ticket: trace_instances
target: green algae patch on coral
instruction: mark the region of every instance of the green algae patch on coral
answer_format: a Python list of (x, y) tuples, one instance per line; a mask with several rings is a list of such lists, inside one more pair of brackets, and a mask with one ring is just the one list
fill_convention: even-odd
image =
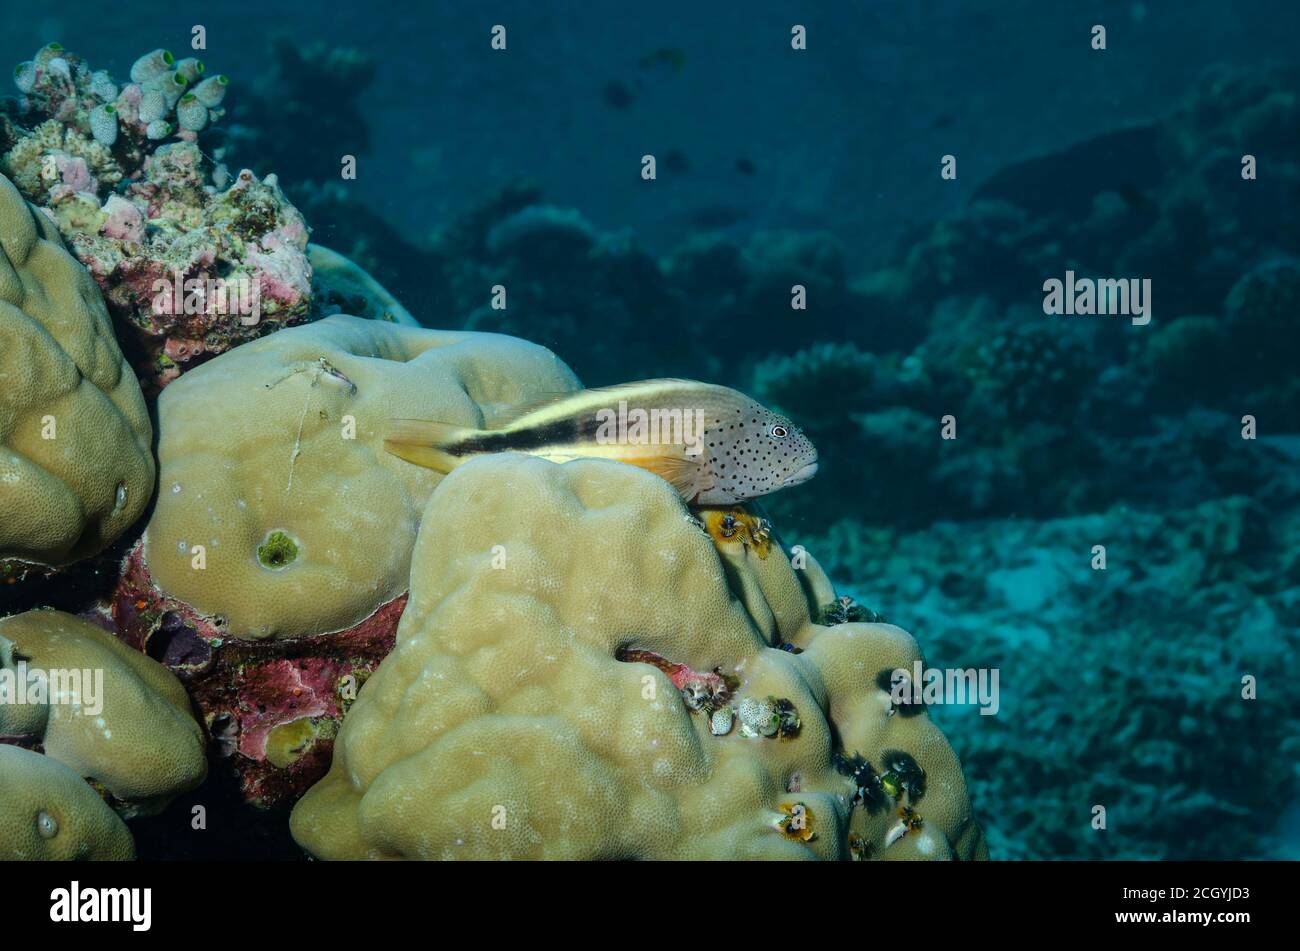
[(266, 538), (257, 548), (257, 561), (265, 568), (278, 571), (288, 568), (298, 559), (300, 550), (298, 542), (282, 530), (277, 529), (269, 533)]
[(318, 739), (331, 739), (337, 731), (337, 721), (331, 720), (317, 721), (309, 717), (304, 717), (273, 727), (267, 734), (265, 746), (265, 758), (277, 768), (286, 769), (308, 752)]
[(347, 316), (335, 316), (246, 343), (188, 372), (167, 386), (158, 399), (161, 490), (145, 534), (144, 555), (152, 579), (166, 595), (188, 604), (202, 617), (226, 619), (228, 636), (256, 640), (309, 636), (348, 630), (407, 591), (411, 550), (427, 498), (443, 476), (385, 453), (382, 439), (391, 419), (425, 419), (477, 427), (499, 425), (521, 406), (577, 387), (573, 373), (549, 351), (524, 341), (497, 335), (436, 331)]

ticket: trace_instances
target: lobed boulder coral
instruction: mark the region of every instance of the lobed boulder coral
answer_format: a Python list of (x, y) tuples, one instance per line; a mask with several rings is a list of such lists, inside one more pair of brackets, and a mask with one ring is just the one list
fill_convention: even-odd
[(135, 856), (134, 844), (127, 826), (76, 772), (54, 759), (16, 746), (0, 744), (0, 861), (43, 861), (132, 860)]
[(980, 858), (986, 854), (955, 755), (926, 715), (899, 715), (879, 677), (920, 657), (911, 636), (888, 624), (844, 623), (826, 629), (809, 618), (813, 606), (835, 599), (828, 581), (811, 559), (796, 571), (778, 546), (754, 545), (745, 532), (716, 543), (665, 482), (632, 467), (591, 459), (562, 464), (502, 454), (471, 461), (446, 476), (429, 501), (411, 562), (411, 595), (394, 650), (370, 679), (341, 727), (331, 771), (296, 805), (291, 822), (294, 837), (315, 856), (332, 859), (391, 858)]
[(312, 296), (313, 312), (323, 317), (340, 313), (411, 326), (420, 326), (419, 321), (384, 287), (370, 274), (344, 255), (317, 244), (308, 244), (307, 251), (312, 270)]
[(99, 553), (132, 525), (143, 512), (153, 492), (155, 469), (151, 451), (152, 429), (141, 390), (119, 348), (101, 296), (83, 267), (66, 251), (51, 222), (28, 205), (7, 179), (0, 175), (0, 338), (6, 343), (0, 350), (0, 576), (20, 575), (32, 565), (59, 566)]
[[(156, 814), (178, 795), (198, 787), (206, 776), (206, 740), (191, 712), (189, 699), (182, 685), (163, 666), (127, 646), (97, 625), (58, 611), (39, 610), (0, 619), (0, 673), (5, 674), (4, 702), (0, 702), (0, 736), (41, 746), (46, 755), (104, 788), (123, 815)], [(24, 685), (44, 682), (44, 691), (36, 696)]]
[(328, 766), (329, 743), (356, 687), (389, 651), (405, 600), (410, 557), (423, 509), (441, 474), (402, 461), (381, 449), (389, 419), (419, 417), (475, 426), (498, 424), (521, 405), (576, 388), (576, 379), (551, 352), (519, 340), (495, 335), (442, 332), (336, 315), (241, 346), (188, 373), (161, 393), (158, 402), (161, 491), (141, 543), (129, 553), (106, 613), (124, 641), (167, 664), (188, 682), (205, 721), (252, 801), (267, 806), (295, 797)]
[[(404, 462), (381, 450), (387, 421), (398, 418), (437, 419), (460, 425), (492, 425), (523, 404), (577, 388), (574, 376), (551, 352), (519, 340), (495, 335), (439, 332), (338, 315), (249, 344), (193, 371), (162, 394), (158, 400), (160, 497), (145, 533), (144, 556), (153, 579), (163, 591), (192, 605), (200, 614), (223, 617), (227, 636), (257, 640), (306, 636), (348, 629), (406, 590), (410, 552), (423, 508), (440, 474)], [(195, 545), (204, 547), (203, 568), (195, 568)]]

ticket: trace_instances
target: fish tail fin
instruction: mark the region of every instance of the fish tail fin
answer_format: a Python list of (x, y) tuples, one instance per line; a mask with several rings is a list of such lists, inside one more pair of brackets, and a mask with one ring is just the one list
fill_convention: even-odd
[(406, 419), (394, 419), (388, 421), (383, 440), (384, 449), (389, 453), (412, 463), (443, 473), (449, 472), (468, 458), (468, 454), (459, 454), (454, 451), (454, 447), (477, 434), (478, 430), (435, 422)]

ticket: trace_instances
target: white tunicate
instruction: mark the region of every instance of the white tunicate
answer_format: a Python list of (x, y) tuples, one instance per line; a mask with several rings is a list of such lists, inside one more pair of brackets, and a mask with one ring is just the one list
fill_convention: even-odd
[(210, 108), (216, 108), (223, 101), (228, 84), (228, 79), (224, 76), (213, 76), (204, 80), (194, 87), (193, 92), (199, 102)]
[(171, 492), (174, 494), (179, 494), (182, 490), (182, 485), (178, 482), (174, 482), (171, 486)]
[(114, 512), (122, 511), (126, 503), (128, 495), (126, 484), (120, 482), (116, 489), (115, 497)]
[(147, 125), (163, 118), (167, 112), (166, 100), (162, 93), (155, 88), (147, 88), (143, 90), (139, 110), (139, 120)]
[(167, 122), (161, 119), (150, 123), (147, 127), (146, 132), (146, 136), (151, 140), (155, 141), (163, 139), (172, 134), (172, 126)]
[(169, 73), (155, 80), (157, 87), (163, 94), (169, 111), (175, 107), (188, 88), (188, 84), (180, 73)]
[(56, 57), (51, 59), (45, 64), (48, 71), (70, 82), (72, 78), (71, 69), (67, 60), (61, 57)]
[(107, 147), (111, 147), (116, 141), (118, 134), (118, 125), (115, 113), (108, 105), (99, 105), (89, 113), (89, 123), (92, 135), (95, 141)]
[(117, 99), (119, 92), (119, 88), (107, 71), (99, 70), (92, 73), (90, 84), (90, 91), (95, 97), (104, 102), (111, 102)]
[(182, 74), (188, 82), (192, 83), (199, 79), (204, 71), (204, 64), (196, 58), (191, 57), (180, 60), (175, 65), (176, 71)]
[(180, 128), (197, 132), (205, 128), (208, 122), (209, 116), (208, 107), (198, 100), (187, 95), (180, 102), (177, 107), (177, 117)]
[(50, 839), (58, 835), (59, 827), (57, 820), (45, 812), (40, 812), (37, 817), (37, 829), (42, 838)]
[(182, 554), (188, 554), (189, 545), (186, 541), (182, 540), (177, 543), (177, 551)]
[(14, 70), (14, 80), (17, 87), (23, 94), (29, 93), (34, 87), (36, 79), (36, 64), (31, 61), (20, 63)]
[(144, 83), (160, 74), (171, 70), (174, 60), (170, 52), (160, 48), (143, 55), (131, 66), (130, 77), (133, 82)]

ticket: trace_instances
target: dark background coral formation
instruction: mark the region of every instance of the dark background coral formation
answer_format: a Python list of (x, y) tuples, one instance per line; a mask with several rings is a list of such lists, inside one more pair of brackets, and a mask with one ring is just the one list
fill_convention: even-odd
[[(582, 16), (530, 4), (339, 7), (329, 18), (235, 2), (205, 9), (209, 53), (232, 77), (227, 142), (260, 176), (273, 170), (320, 240), (366, 265), (426, 325), (510, 332), (553, 348), (591, 385), (665, 374), (732, 384), (791, 414), (821, 448), (821, 475), (766, 506), (785, 544), (804, 543), (860, 601), (916, 634), (932, 664), (1000, 667), (1004, 706), (996, 718), (951, 708), (933, 711), (960, 756), (995, 856), (1059, 858), (1234, 858), (1300, 854), (1296, 656), (1300, 656), (1300, 335), (1300, 75), (1296, 69), (1296, 7), (1279, 3), (1015, 3), (852, 4), (853, 10), (660, 3), (631, 14), (626, 4), (586, 4)], [(93, 5), (70, 1), (41, 16), (6, 17), (1, 50), (13, 64), (53, 38), (120, 74), (141, 44), (182, 46), (194, 17), (158, 11), (103, 19)], [(1071, 269), (1087, 275), (1152, 278), (1155, 316), (1148, 327), (1043, 316), (1040, 284)], [(510, 51), (495, 57), (486, 44), (491, 22), (508, 24)], [(788, 50), (789, 23), (808, 23), (810, 52)], [(1111, 803), (1108, 833), (1089, 829), (1090, 807)], [(659, 181), (639, 181), (641, 154), (659, 156)], [(1091, 23), (1108, 25), (1109, 50), (1087, 48)], [(1237, 699), (1242, 674), (1260, 678), (1260, 700)], [(341, 154), (360, 157), (357, 182), (338, 179)], [(1259, 181), (1240, 180), (1240, 155), (1259, 157)], [(958, 181), (939, 180), (941, 154), (958, 156)], [(957, 416), (959, 440), (939, 441), (938, 418)], [(793, 283), (808, 287), (808, 313), (789, 310)], [(1108, 572), (1088, 568), (1092, 545), (1108, 545)], [(492, 284), (509, 288), (506, 312), (487, 306)], [(1241, 415), (1257, 416), (1261, 439), (1240, 439)]]

